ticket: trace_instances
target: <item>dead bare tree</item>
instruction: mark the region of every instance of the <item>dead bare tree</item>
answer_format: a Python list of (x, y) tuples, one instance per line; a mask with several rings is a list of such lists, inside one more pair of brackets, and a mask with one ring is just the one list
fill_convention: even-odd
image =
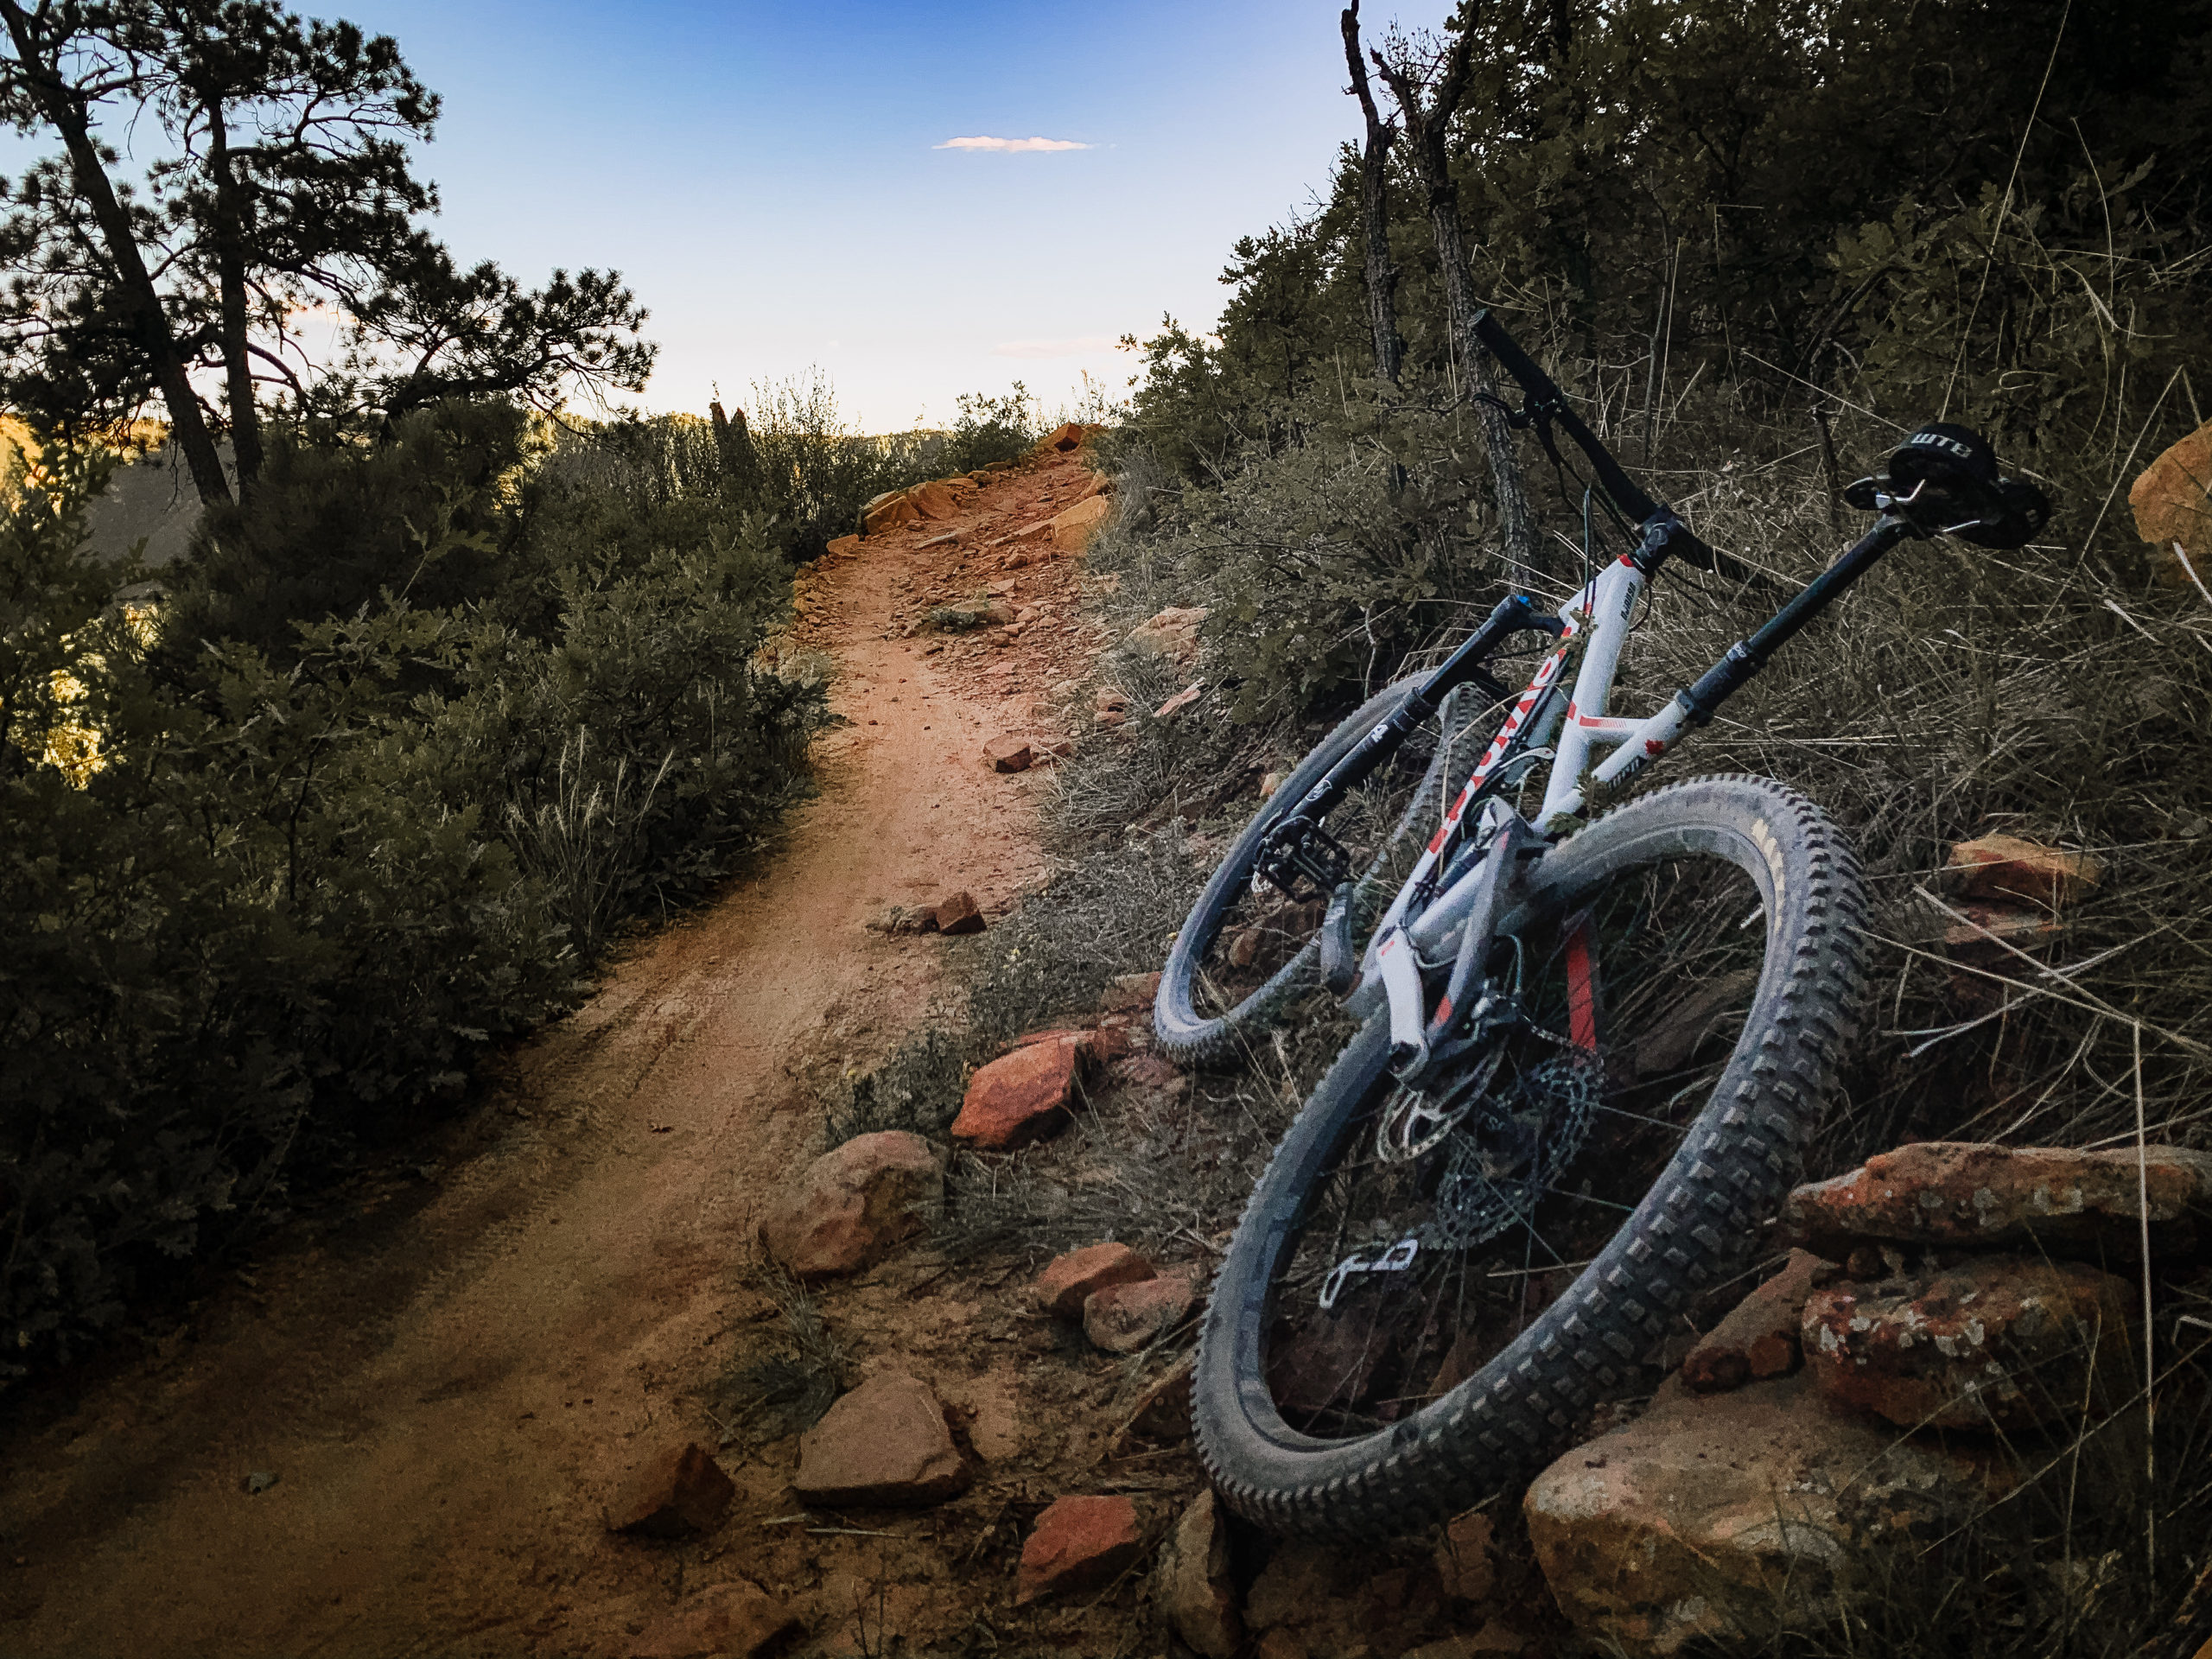
[(1476, 291), (1453, 182), (1448, 170), (1446, 141), (1450, 120), (1465, 93), (1470, 75), (1472, 33), (1471, 16), (1442, 54), (1421, 54), (1406, 38), (1392, 34), (1389, 54), (1376, 50), (1370, 54), (1394, 97), (1427, 201), (1448, 300), (1451, 326), (1459, 362), (1475, 393), (1474, 406), (1490, 455), (1508, 577), (1517, 588), (1529, 585), (1535, 569), (1534, 522), (1503, 406), (1498, 401), (1489, 355), (1474, 332), (1475, 320), (1483, 308)]
[(1361, 156), (1365, 283), (1377, 377), (1395, 388), (1398, 385), (1403, 351), (1395, 318), (1395, 293), (1399, 276), (1389, 249), (1386, 178), (1389, 150), (1397, 133), (1394, 124), (1380, 118), (1366, 71), (1359, 35), (1358, 0), (1353, 0), (1340, 16), (1343, 37), (1352, 83), (1351, 90), (1360, 104), (1365, 121), (1365, 140)]

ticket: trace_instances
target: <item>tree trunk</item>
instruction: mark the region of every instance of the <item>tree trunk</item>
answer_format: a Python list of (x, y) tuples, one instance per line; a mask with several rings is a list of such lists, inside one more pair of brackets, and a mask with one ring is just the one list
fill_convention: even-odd
[(1377, 376), (1395, 388), (1399, 383), (1403, 346), (1395, 320), (1395, 293), (1399, 276), (1390, 254), (1386, 187), (1389, 152), (1395, 136), (1392, 127), (1380, 118), (1371, 92), (1360, 47), (1357, 0), (1354, 0), (1340, 17), (1353, 94), (1358, 99), (1365, 122), (1365, 143), (1362, 156), (1362, 194), (1365, 283)]
[(26, 85), (42, 115), (63, 138), (78, 187), (92, 213), (116, 268), (118, 284), (170, 413), (172, 434), (182, 449), (199, 494), (205, 504), (227, 503), (232, 499), (224, 470), (147, 266), (131, 231), (127, 215), (103, 168), (82, 101), (61, 79), (51, 41), (41, 36), (33, 21), (14, 0), (0, 0), (0, 17), (4, 17)]
[(1436, 93), (1426, 103), (1412, 73), (1374, 54), (1374, 61), (1394, 94), (1425, 193), (1447, 295), (1451, 327), (1460, 362), (1475, 391), (1474, 410), (1484, 434), (1492, 473), (1509, 582), (1518, 588), (1530, 585), (1535, 569), (1534, 523), (1504, 409), (1494, 401), (1497, 395), (1488, 353), (1474, 332), (1474, 321), (1483, 308), (1476, 291), (1447, 161), (1446, 139), (1449, 121), (1466, 88), (1472, 36), (1464, 31), (1455, 41)]
[(245, 276), (245, 238), (238, 190), (227, 147), (227, 133), (219, 104), (203, 105), (210, 132), (210, 166), (216, 194), (216, 262), (219, 288), (220, 349), (223, 357), (240, 503), (250, 503), (256, 493), (264, 456), (249, 347), (249, 303)]

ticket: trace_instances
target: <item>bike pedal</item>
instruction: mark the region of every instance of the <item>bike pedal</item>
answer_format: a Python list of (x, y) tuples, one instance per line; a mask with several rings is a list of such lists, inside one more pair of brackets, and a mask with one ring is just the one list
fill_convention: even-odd
[(1321, 925), (1319, 932), (1320, 974), (1323, 985), (1333, 995), (1341, 997), (1351, 992), (1357, 979), (1359, 963), (1353, 949), (1351, 928), (1351, 883), (1339, 883), (1332, 893)]

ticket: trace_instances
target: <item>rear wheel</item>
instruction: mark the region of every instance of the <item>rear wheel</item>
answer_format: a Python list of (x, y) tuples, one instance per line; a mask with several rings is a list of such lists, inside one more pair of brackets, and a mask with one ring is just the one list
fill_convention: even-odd
[[(1186, 1065), (1211, 1064), (1232, 1058), (1243, 1040), (1268, 1027), (1299, 995), (1318, 984), (1319, 932), (1328, 895), (1306, 891), (1293, 898), (1252, 880), (1266, 836), (1357, 742), (1401, 707), (1421, 683), (1411, 677), (1389, 686), (1348, 716), (1304, 758), (1242, 831), (1197, 899), (1171, 948), (1154, 1006), (1154, 1042), (1166, 1057)], [(1363, 946), (1367, 931), (1405, 877), (1481, 756), (1502, 715), (1471, 687), (1463, 687), (1384, 770), (1332, 813), (1328, 828), (1355, 855), (1354, 944)]]
[(1643, 1365), (1675, 1313), (1735, 1269), (1754, 1227), (1787, 1191), (1854, 1024), (1864, 898), (1854, 862), (1819, 809), (1776, 784), (1726, 778), (1681, 784), (1624, 806), (1549, 851), (1535, 868), (1529, 895), (1500, 930), (1491, 982), (1514, 988), (1517, 1014), (1496, 1039), (1416, 1095), (1388, 1075), (1387, 1014), (1370, 1020), (1313, 1092), (1261, 1181), (1233, 1239), (1205, 1323), (1193, 1393), (1200, 1449), (1220, 1491), (1245, 1516), (1278, 1531), (1322, 1536), (1386, 1534), (1451, 1515), (1560, 1450), (1599, 1400), (1649, 1380)]

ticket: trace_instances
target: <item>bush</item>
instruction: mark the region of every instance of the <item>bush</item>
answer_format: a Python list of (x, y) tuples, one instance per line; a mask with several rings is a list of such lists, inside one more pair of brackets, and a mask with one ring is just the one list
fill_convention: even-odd
[(282, 1211), (289, 1182), (343, 1168), (361, 1137), (386, 1134), (418, 1100), (453, 1096), (476, 1054), (569, 1003), (616, 921), (698, 893), (743, 856), (799, 785), (823, 691), (766, 667), (760, 649), (787, 602), (790, 575), (766, 519), (660, 460), (672, 447), (629, 427), (550, 442), (506, 411), (449, 407), (410, 416), (383, 444), (316, 448), (301, 434), (280, 442), (253, 505), (213, 518), (165, 606), (130, 607), (84, 547), (83, 513), (99, 469), (60, 452), (0, 517), (0, 1023), (10, 1058), (0, 1075), (0, 1366), (64, 1357), (176, 1263)]

